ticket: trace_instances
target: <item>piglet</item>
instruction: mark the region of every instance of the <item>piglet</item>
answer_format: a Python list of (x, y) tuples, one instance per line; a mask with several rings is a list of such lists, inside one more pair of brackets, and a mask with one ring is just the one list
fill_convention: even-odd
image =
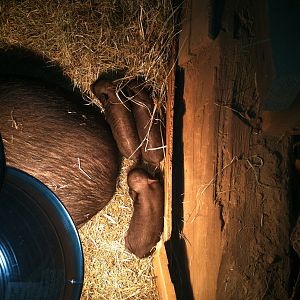
[(145, 85), (136, 80), (130, 81), (127, 86), (127, 91), (129, 95), (132, 100), (132, 110), (136, 124), (137, 128), (138, 135), (140, 140), (143, 144), (141, 148), (142, 152), (142, 156), (143, 160), (147, 162), (152, 164), (157, 165), (162, 161), (164, 157), (163, 146), (163, 139), (162, 134), (160, 128), (160, 123), (157, 119), (156, 113), (153, 117), (152, 115), (154, 111), (154, 103)]
[(139, 258), (143, 258), (151, 254), (152, 250), (160, 239), (161, 234), (163, 230), (164, 200), (164, 192), (163, 187), (159, 181), (154, 179), (151, 179), (149, 174), (145, 170), (138, 168), (131, 170), (128, 174), (127, 181), (129, 188), (129, 193), (134, 202), (134, 209), (132, 218), (127, 232), (125, 238), (125, 247)]
[(131, 104), (121, 93), (117, 93), (116, 86), (113, 82), (103, 79), (99, 79), (90, 87), (95, 96), (99, 99), (103, 106), (105, 111), (105, 117), (110, 126), (115, 140), (122, 155), (137, 162), (140, 158), (141, 152), (139, 147), (140, 143), (137, 130), (135, 123), (134, 118), (131, 111)]

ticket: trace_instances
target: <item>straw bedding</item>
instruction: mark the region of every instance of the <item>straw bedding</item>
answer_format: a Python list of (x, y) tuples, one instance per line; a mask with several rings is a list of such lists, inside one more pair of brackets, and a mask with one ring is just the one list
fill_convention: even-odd
[[(100, 106), (100, 102), (90, 93), (90, 84), (103, 74), (114, 71), (121, 75), (120, 84), (138, 76), (143, 77), (151, 89), (153, 98), (163, 115), (166, 98), (166, 86), (170, 69), (168, 64), (171, 46), (175, 35), (171, 0), (98, 0), (83, 1), (69, 0), (43, 1), (39, 0), (9, 1), (0, 1), (0, 48), (15, 46), (29, 49), (44, 57), (48, 62), (58, 64), (64, 72), (82, 92), (87, 100)], [(85, 258), (85, 281), (82, 299), (157, 299), (157, 295), (151, 258), (140, 260), (124, 250), (124, 234), (127, 230), (132, 213), (132, 202), (127, 193), (126, 174), (131, 162), (124, 160), (122, 169), (115, 197), (107, 207), (80, 229)]]

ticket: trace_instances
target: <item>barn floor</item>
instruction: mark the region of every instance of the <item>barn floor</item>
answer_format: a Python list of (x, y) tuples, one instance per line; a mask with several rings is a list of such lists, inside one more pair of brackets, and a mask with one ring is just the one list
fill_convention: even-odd
[[(216, 7), (212, 27), (206, 11), (213, 8), (208, 6), (209, 1), (194, 1), (185, 4), (183, 29), (180, 34), (179, 51), (179, 64), (177, 72), (177, 91), (175, 101), (173, 174), (173, 231), (171, 240), (167, 245), (171, 276), (178, 299), (296, 299), (294, 288), (299, 269), (299, 260), (290, 243), (290, 236), (297, 217), (295, 195), (292, 191), (293, 166), (294, 162), (292, 146), (293, 139), (287, 136), (275, 137), (266, 135), (261, 129), (263, 104), (272, 76), (266, 19), (266, 1), (247, 1), (230, 0), (222, 7)], [(218, 17), (218, 8), (223, 10), (222, 23)], [(214, 39), (208, 37), (208, 31)]]

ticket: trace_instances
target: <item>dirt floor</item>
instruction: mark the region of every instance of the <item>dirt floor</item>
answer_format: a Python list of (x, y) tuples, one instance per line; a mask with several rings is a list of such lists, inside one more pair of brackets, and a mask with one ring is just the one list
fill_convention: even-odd
[[(272, 78), (270, 47), (268, 40), (267, 9), (266, 1), (247, 1), (230, 0), (216, 10), (222, 10), (222, 18), (215, 13), (212, 27), (212, 17), (206, 14), (211, 8), (205, 0), (201, 4), (191, 1), (186, 3), (183, 30), (180, 37), (179, 52), (179, 60), (181, 83), (176, 85), (178, 89), (175, 110), (174, 157), (174, 162), (183, 160), (183, 165), (174, 163), (175, 182), (182, 179), (184, 184), (174, 189), (173, 199), (176, 221), (173, 221), (173, 230), (178, 228), (179, 237), (173, 234), (172, 255), (169, 253), (171, 273), (178, 299), (298, 299), (294, 290), (299, 268), (299, 260), (291, 245), (290, 238), (297, 215), (296, 197), (292, 187), (294, 175), (293, 138), (286, 136), (268, 136), (261, 130), (263, 103)], [(184, 220), (182, 226), (178, 220), (181, 216)], [(214, 39), (207, 37), (208, 31)], [(186, 263), (180, 263), (178, 257)]]

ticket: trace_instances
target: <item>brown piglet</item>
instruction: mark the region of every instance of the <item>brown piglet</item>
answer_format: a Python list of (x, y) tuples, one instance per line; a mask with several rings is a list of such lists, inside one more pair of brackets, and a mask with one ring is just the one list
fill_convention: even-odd
[(131, 103), (122, 94), (117, 92), (116, 88), (117, 86), (113, 82), (103, 79), (98, 79), (91, 87), (92, 91), (102, 104), (104, 109), (105, 117), (110, 126), (115, 140), (122, 155), (137, 162), (140, 158), (141, 154), (140, 146), (140, 142), (136, 126), (133, 115), (131, 111)]
[(134, 202), (134, 209), (132, 218), (127, 232), (125, 238), (125, 247), (139, 258), (143, 258), (151, 254), (153, 249), (160, 239), (163, 229), (164, 201), (164, 192), (163, 187), (159, 181), (151, 178), (149, 174), (144, 170), (140, 168), (132, 169), (128, 174), (127, 180), (130, 195)]
[(164, 157), (163, 144), (163, 135), (161, 130), (161, 126), (160, 122), (157, 118), (157, 114), (154, 110), (154, 103), (149, 93), (144, 84), (139, 83), (136, 79), (127, 84), (127, 91), (129, 95), (132, 102), (132, 110), (136, 124), (137, 129), (139, 138), (142, 143), (141, 151), (143, 160), (147, 162), (152, 164), (157, 165), (162, 161)]

